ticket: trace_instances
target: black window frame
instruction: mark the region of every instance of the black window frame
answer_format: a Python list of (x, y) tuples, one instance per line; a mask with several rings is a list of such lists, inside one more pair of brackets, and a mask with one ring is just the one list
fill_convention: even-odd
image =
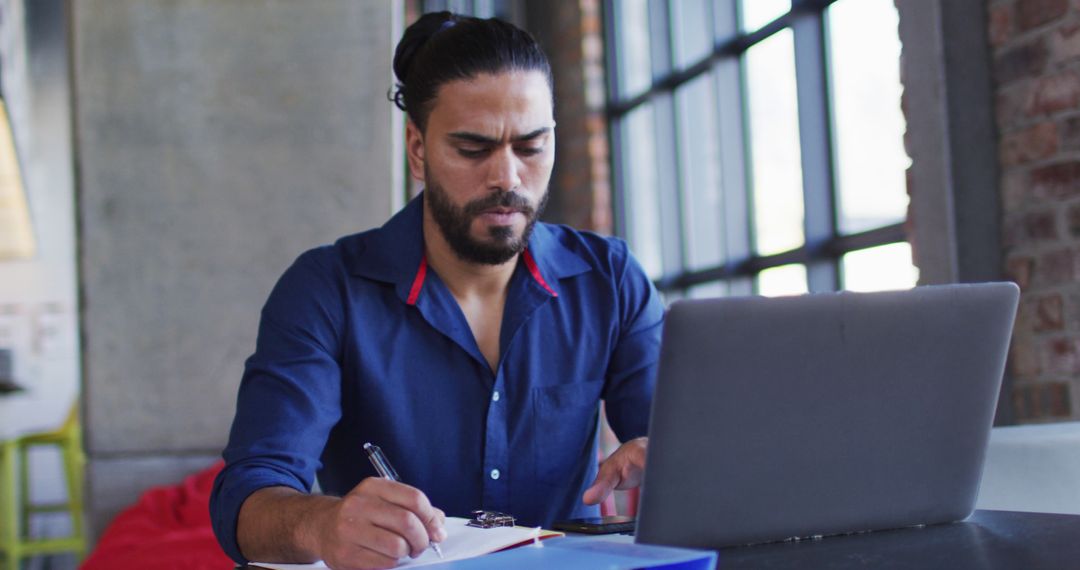
[[(659, 156), (657, 169), (676, 192), (661, 192), (661, 221), (663, 272), (654, 282), (665, 295), (684, 296), (695, 286), (726, 282), (730, 294), (750, 294), (756, 291), (756, 277), (765, 269), (793, 264), (805, 265), (809, 292), (835, 291), (840, 288), (843, 255), (864, 249), (908, 241), (904, 221), (856, 233), (841, 233), (838, 222), (835, 144), (829, 74), (827, 8), (838, 0), (793, 0), (789, 11), (754, 31), (741, 31), (738, 0), (712, 0), (713, 52), (683, 68), (676, 65), (671, 37), (672, 0), (649, 0), (650, 39), (663, 41), (662, 48), (653, 52), (666, 58), (666, 73), (653, 75), (649, 88), (624, 99), (620, 91), (615, 0), (603, 2), (608, 95), (606, 106), (611, 151), (615, 232), (633, 243), (627, 224), (630, 216), (621, 129), (623, 119), (647, 102), (660, 103), (671, 141), (678, 141), (678, 115), (662, 103), (673, 101), (678, 88), (710, 72), (717, 74), (714, 81), (720, 117), (721, 196), (725, 262), (702, 269), (687, 268), (687, 241), (679, 228), (680, 201), (685, 194), (671, 156)], [(804, 242), (801, 247), (769, 255), (755, 254), (752, 243), (753, 205), (747, 120), (745, 54), (750, 48), (784, 29), (793, 30), (804, 205)], [(658, 153), (677, 154), (676, 148), (659, 148)]]

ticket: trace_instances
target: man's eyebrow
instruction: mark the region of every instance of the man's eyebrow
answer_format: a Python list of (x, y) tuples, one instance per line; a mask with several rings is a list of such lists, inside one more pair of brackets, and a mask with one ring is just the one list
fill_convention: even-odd
[[(468, 132), (453, 132), (446, 135), (450, 138), (472, 143), (485, 144), (495, 144), (499, 140), (479, 134)], [(552, 127), (542, 127), (525, 134), (512, 137), (511, 142), (522, 142), (536, 139), (552, 131)]]
[(520, 142), (532, 140), (536, 139), (552, 131), (551, 127), (542, 127), (531, 132), (521, 135), (512, 138), (512, 142)]

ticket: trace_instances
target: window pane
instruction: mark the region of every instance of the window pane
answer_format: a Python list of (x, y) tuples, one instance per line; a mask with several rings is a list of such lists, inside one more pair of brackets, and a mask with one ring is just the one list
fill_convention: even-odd
[(620, 98), (629, 98), (645, 90), (651, 85), (652, 65), (650, 56), (649, 9), (648, 0), (622, 0), (611, 4), (615, 11), (616, 54), (618, 63), (618, 93)]
[(828, 9), (830, 48), (838, 180), (839, 226), (842, 233), (853, 233), (899, 222), (905, 218), (908, 201), (905, 172), (911, 162), (903, 147), (903, 136), (906, 126), (900, 103), (902, 88), (899, 77), (900, 43), (898, 35), (898, 15), (892, 0), (840, 0)]
[(740, 0), (740, 6), (742, 29), (747, 32), (755, 31), (789, 11), (791, 7), (791, 0)]
[(793, 40), (791, 29), (784, 29), (746, 51), (746, 70), (748, 95), (750, 152), (752, 157), (753, 202), (755, 230), (755, 249), (759, 254), (766, 255), (801, 247), (804, 240), (804, 217)]
[(696, 299), (722, 297), (728, 295), (728, 288), (726, 283), (722, 282), (714, 282), (694, 286), (689, 288), (687, 292), (687, 298)]
[(709, 7), (709, 3), (705, 0), (681, 0), (671, 3), (672, 13), (672, 21), (674, 25), (672, 36), (675, 40), (675, 61), (677, 66), (685, 68), (690, 66), (711, 54), (712, 50), (712, 35), (711, 24), (712, 18)]
[(682, 239), (685, 245), (686, 263), (690, 269), (702, 269), (720, 264), (723, 260), (723, 214), (720, 190), (720, 169), (714, 79), (707, 73), (680, 88), (675, 95), (678, 107), (680, 137), (679, 146), (680, 178), (683, 195), (682, 206)]
[(659, 278), (662, 269), (660, 215), (657, 172), (655, 168), (656, 160), (654, 117), (652, 105), (647, 103), (630, 112), (622, 122), (622, 146), (624, 150), (623, 173), (625, 184), (628, 239), (633, 252), (651, 278)]
[(845, 255), (842, 260), (842, 270), (845, 289), (856, 291), (871, 291), (912, 288), (916, 285), (918, 278), (918, 269), (912, 264), (911, 247), (906, 241), (852, 252)]
[(797, 295), (808, 292), (806, 267), (800, 263), (770, 268), (762, 271), (757, 275), (757, 291), (759, 295), (770, 296)]

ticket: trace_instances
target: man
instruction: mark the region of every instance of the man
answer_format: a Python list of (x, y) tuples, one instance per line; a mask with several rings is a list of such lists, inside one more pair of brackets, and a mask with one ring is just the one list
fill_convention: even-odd
[[(410, 173), (425, 184), (425, 191), (382, 227), (303, 254), (279, 281), (263, 310), (256, 351), (247, 362), (223, 471), (216, 482), (211, 508), (218, 539), (232, 558), (305, 562), (322, 558), (333, 568), (385, 568), (445, 538), (444, 512), (462, 517), (477, 509), (507, 512), (527, 525), (549, 525), (553, 520), (597, 514), (597, 506), (611, 491), (640, 484), (647, 442), (645, 437), (663, 314), (657, 294), (621, 241), (536, 222), (547, 198), (555, 144), (550, 66), (530, 35), (501, 21), (428, 13), (407, 30), (395, 54), (394, 68), (400, 82), (394, 100), (408, 115), (406, 142)], [(605, 400), (608, 419), (623, 444), (596, 469), (599, 401)], [(378, 478), (361, 450), (366, 441), (382, 447), (403, 482)], [(316, 472), (325, 495), (310, 494)]]

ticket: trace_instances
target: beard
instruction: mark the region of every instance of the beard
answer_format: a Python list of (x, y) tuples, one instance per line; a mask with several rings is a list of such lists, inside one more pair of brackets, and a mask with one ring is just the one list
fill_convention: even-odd
[[(431, 176), (430, 172), (425, 172), (427, 183), (425, 188), (426, 202), (438, 227), (454, 253), (464, 261), (478, 264), (497, 265), (505, 263), (525, 250), (534, 227), (547, 204), (548, 194), (546, 189), (539, 203), (534, 207), (525, 196), (515, 192), (502, 190), (472, 201), (459, 208), (452, 203), (444, 188)], [(513, 226), (503, 225), (489, 226), (487, 240), (481, 241), (471, 235), (472, 224), (483, 212), (493, 208), (507, 208), (517, 210), (525, 216), (526, 224), (520, 236), (515, 236)]]

